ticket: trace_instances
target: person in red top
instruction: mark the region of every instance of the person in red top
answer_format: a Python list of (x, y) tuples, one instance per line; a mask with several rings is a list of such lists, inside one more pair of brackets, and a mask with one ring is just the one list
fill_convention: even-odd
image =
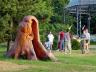
[(59, 51), (65, 50), (64, 49), (64, 32), (62, 30), (60, 33), (59, 31), (58, 41), (58, 45)]

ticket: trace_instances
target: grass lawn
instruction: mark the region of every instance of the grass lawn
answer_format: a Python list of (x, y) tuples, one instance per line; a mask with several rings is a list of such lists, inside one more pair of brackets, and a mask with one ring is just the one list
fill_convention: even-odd
[(91, 45), (96, 45), (96, 42), (91, 42)]
[(40, 61), (24, 60), (18, 60), (7, 58), (4, 56), (5, 50), (6, 52), (6, 48), (5, 44), (1, 44), (0, 47), (0, 72), (96, 72), (96, 52), (95, 50), (91, 50), (89, 54), (81, 54), (80, 50), (72, 51), (72, 54), (70, 55), (66, 55), (62, 52), (56, 51), (53, 52), (55, 56), (56, 56), (58, 60), (57, 62), (47, 61)]

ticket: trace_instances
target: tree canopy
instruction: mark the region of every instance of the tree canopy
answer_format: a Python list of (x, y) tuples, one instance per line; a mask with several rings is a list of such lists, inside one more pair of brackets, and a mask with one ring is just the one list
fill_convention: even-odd
[[(48, 32), (50, 30), (54, 32), (55, 33), (57, 33), (53, 31), (59, 31), (62, 29), (58, 27), (62, 27), (66, 28), (66, 24), (64, 24), (63, 20), (64, 14), (64, 10), (63, 12), (64, 7), (68, 2), (68, 0), (0, 0), (0, 42), (5, 41), (11, 38), (12, 36), (11, 34), (15, 35), (16, 34), (16, 30), (19, 23), (24, 16), (29, 15), (33, 15), (37, 17), (39, 21), (40, 25), (40, 29), (41, 37), (43, 37), (42, 32)], [(74, 20), (71, 20), (71, 24), (73, 21)], [(43, 34), (46, 35), (46, 34), (47, 33)], [(55, 25), (52, 24), (57, 24)]]

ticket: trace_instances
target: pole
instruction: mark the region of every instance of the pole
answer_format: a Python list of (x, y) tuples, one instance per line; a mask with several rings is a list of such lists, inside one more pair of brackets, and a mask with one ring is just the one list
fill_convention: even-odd
[(88, 23), (88, 28), (90, 34), (90, 25), (91, 17), (89, 12)]
[(80, 23), (79, 21), (80, 27), (80, 38), (81, 36), (81, 0), (80, 1), (80, 7), (79, 5), (80, 17), (79, 19)]
[(76, 13), (77, 23), (77, 37), (78, 35), (78, 29), (79, 17), (79, 12), (78, 5), (76, 9)]
[(89, 4), (88, 12), (89, 10), (88, 19), (88, 29), (90, 34), (90, 25), (91, 17), (90, 12), (91, 14), (90, 8), (91, 8)]

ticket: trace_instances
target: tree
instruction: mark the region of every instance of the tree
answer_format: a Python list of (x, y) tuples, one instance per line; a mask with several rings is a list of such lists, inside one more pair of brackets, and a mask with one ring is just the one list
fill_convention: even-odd
[(56, 60), (53, 54), (52, 53), (48, 53), (40, 41), (39, 35), (38, 20), (37, 21), (36, 17), (32, 16), (25, 16), (22, 21), (21, 21), (18, 29), (18, 33), (17, 33), (15, 41), (13, 47), (8, 51), (6, 55), (9, 57), (13, 57), (17, 59), (21, 57), (22, 56), (23, 56), (28, 59), (33, 60), (38, 60), (36, 59), (45, 60), (47, 59)]
[(52, 0), (53, 11), (54, 13), (53, 17), (54, 17), (56, 22), (60, 23), (64, 23), (64, 9), (66, 5), (68, 2), (68, 0)]
[[(55, 34), (56, 33), (55, 31), (59, 30), (59, 28), (55, 27), (59, 25), (58, 24), (62, 25), (60, 27), (63, 25), (63, 21), (64, 13), (63, 14), (64, 7), (68, 2), (68, 0), (0, 0), (0, 30), (1, 28), (0, 35), (0, 42), (8, 41), (9, 43), (10, 39), (13, 39), (14, 40), (16, 35), (16, 31), (19, 23), (24, 16), (29, 15), (33, 15), (37, 17), (39, 21), (40, 25), (40, 37), (43, 39), (45, 39), (41, 41), (43, 41), (46, 39), (44, 38), (48, 31), (52, 29), (52, 30)], [(72, 24), (73, 22), (72, 17), (67, 17), (69, 18), (67, 19), (72, 21), (68, 21), (67, 24), (71, 22)], [(56, 25), (52, 25), (56, 23), (57, 25), (55, 26)], [(43, 33), (45, 34), (42, 34)]]
[[(40, 0), (0, 0), (0, 30), (1, 28), (0, 33), (0, 42), (6, 41), (7, 38), (9, 43), (10, 38), (13, 37), (15, 38), (16, 30), (19, 22), (24, 16), (29, 15), (35, 15), (40, 21), (40, 22), (44, 23), (42, 22), (48, 22), (53, 13), (52, 14), (52, 9), (50, 5), (48, 5), (46, 1)], [(13, 35), (10, 35), (11, 34)]]

